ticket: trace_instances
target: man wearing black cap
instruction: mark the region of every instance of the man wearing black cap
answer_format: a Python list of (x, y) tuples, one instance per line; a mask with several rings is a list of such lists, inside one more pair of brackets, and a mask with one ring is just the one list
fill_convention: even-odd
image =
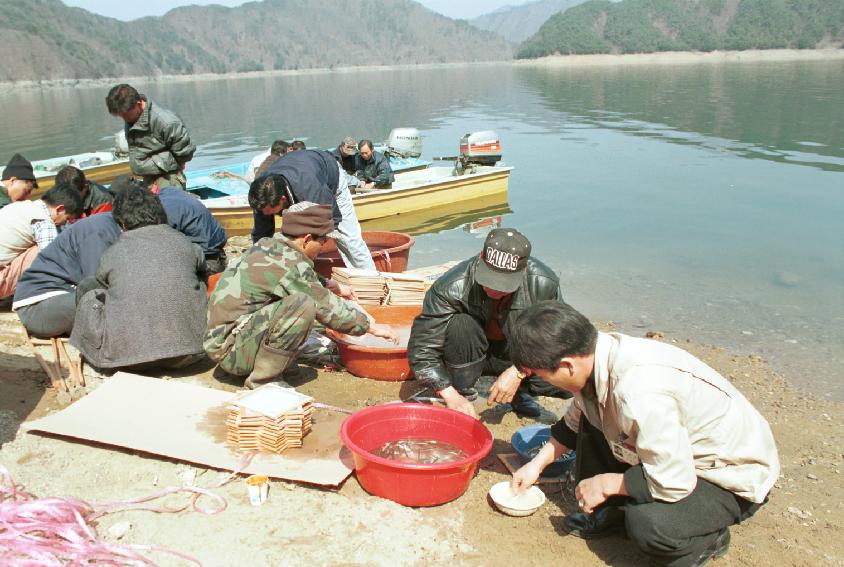
[(418, 379), (427, 384), (453, 409), (477, 417), (472, 401), (478, 396), (474, 386), (483, 373), (493, 373), (499, 376), (490, 393), (489, 402), (509, 403), (519, 416), (538, 417), (542, 409), (528, 392), (566, 398), (568, 394), (533, 377), (529, 378), (517, 371), (510, 360), (508, 342), (515, 320), (521, 311), (539, 301), (550, 299), (562, 301), (558, 278), (550, 268), (531, 256), (531, 245), (527, 238), (514, 229), (501, 228), (490, 231), (480, 254), (458, 264), (437, 280), (426, 294), (422, 312), (413, 323), (408, 348), (408, 356), (411, 368)]
[(37, 188), (38, 184), (31, 163), (20, 154), (15, 154), (10, 160), (4, 169), (2, 175), (2, 181), (0, 181), (0, 209), (13, 202), (26, 200), (29, 196), (33, 189)]

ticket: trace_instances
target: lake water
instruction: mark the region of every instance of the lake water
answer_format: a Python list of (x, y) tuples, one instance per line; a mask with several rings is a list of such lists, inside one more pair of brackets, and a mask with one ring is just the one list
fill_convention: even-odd
[[(533, 242), (534, 254), (560, 273), (564, 297), (595, 320), (615, 322), (621, 330), (638, 335), (656, 329), (683, 343), (688, 338), (762, 356), (794, 383), (826, 396), (844, 400), (844, 105), (844, 61), (574, 69), (501, 66), (318, 74), (207, 81), (138, 84), (142, 91), (183, 116), (199, 149), (190, 169), (246, 160), (278, 138), (304, 138), (310, 146), (329, 147), (346, 135), (384, 140), (392, 127), (415, 126), (424, 133), (425, 156), (454, 155), (463, 133), (495, 128), (503, 140), (505, 162), (514, 166), (509, 197), (503, 223), (522, 230)], [(0, 94), (0, 162), (17, 150), (34, 160), (106, 147), (121, 123), (107, 114), (103, 100), (108, 88), (63, 88)], [(420, 218), (411, 267), (467, 257), (479, 251), (484, 234), (465, 230), (459, 224), (482, 215), (469, 213), (442, 223)]]

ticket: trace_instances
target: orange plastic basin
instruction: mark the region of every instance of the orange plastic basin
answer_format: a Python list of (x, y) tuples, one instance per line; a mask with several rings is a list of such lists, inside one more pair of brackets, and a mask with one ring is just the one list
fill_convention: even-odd
[(376, 322), (391, 325), (403, 339), (398, 345), (392, 344), (371, 335), (355, 337), (327, 329), (328, 335), (337, 343), (342, 361), (347, 370), (356, 376), (386, 381), (401, 381), (410, 379), (412, 375), (407, 358), (407, 341), (413, 321), (422, 311), (422, 305), (406, 306), (373, 306), (365, 305), (366, 310), (375, 318)]
[[(362, 231), (363, 238), (370, 251), (377, 270), (384, 272), (403, 272), (407, 267), (410, 250), (415, 241), (411, 235), (397, 232), (381, 231)], [(329, 240), (323, 248), (321, 253), (314, 261), (316, 271), (326, 278), (330, 278), (334, 267), (344, 267), (345, 265), (333, 240)]]

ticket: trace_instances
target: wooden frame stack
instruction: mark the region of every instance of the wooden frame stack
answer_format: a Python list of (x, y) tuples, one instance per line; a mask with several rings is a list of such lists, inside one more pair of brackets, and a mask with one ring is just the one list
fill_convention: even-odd
[(228, 409), (226, 421), (227, 442), (242, 451), (258, 451), (276, 453), (282, 453), (288, 449), (302, 447), (304, 438), (312, 428), (313, 398), (273, 384), (269, 384), (239, 395)]

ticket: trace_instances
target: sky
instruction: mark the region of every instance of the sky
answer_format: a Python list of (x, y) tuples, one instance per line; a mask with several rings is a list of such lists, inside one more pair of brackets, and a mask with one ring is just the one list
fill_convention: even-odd
[[(237, 6), (245, 2), (241, 0), (218, 0), (214, 1), (192, 0), (147, 0), (143, 2), (134, 3), (111, 0), (63, 0), (68, 6), (77, 6), (95, 13), (123, 20), (129, 20), (151, 15), (158, 16), (177, 6), (193, 4), (203, 5), (216, 4), (227, 6)], [(416, 0), (433, 11), (441, 13), (452, 18), (460, 18), (467, 19), (490, 12), (507, 5), (520, 5), (525, 3), (529, 0)]]

